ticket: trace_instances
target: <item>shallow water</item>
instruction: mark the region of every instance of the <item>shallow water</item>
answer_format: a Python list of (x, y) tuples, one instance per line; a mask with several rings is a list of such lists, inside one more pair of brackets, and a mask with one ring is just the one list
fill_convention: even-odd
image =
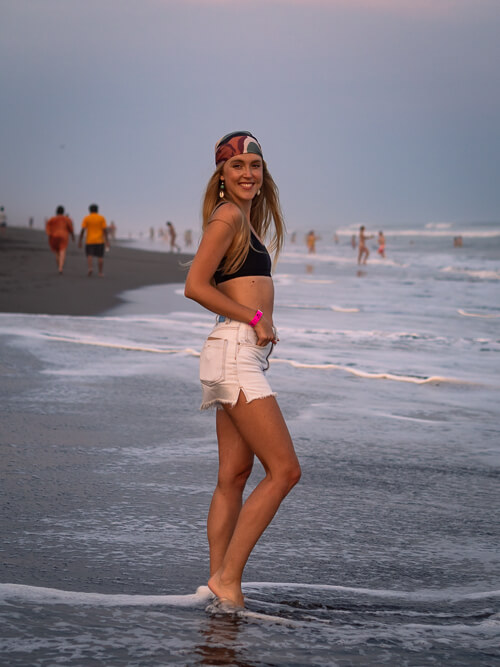
[[(409, 236), (401, 230), (388, 231), (388, 260), (371, 257), (367, 267), (357, 268), (348, 243), (319, 245), (316, 257), (307, 256), (300, 246), (287, 248), (276, 273), (277, 306), (275, 320), (281, 339), (271, 359), (270, 382), (278, 394), (303, 467), (303, 477), (256, 548), (245, 571), (246, 611), (229, 613), (213, 605), (206, 591), (207, 557), (204, 524), (217, 467), (213, 414), (198, 413), (197, 355), (214, 317), (183, 299), (181, 286), (156, 287), (128, 295), (128, 302), (103, 318), (0, 315), (2, 389), (2, 543), (0, 547), (0, 659), (10, 665), (470, 665), (500, 665), (500, 557), (497, 513), (499, 469), (500, 236), (493, 227), (462, 229), (464, 248), (452, 248), (449, 231), (430, 229)], [(258, 481), (261, 470), (254, 470), (250, 487)]]
[(0, 599), (9, 601), (10, 613), (5, 629), (10, 664), (33, 664), (34, 654), (38, 664), (156, 664), (239, 665), (432, 664), (443, 665), (494, 664), (500, 617), (491, 612), (500, 594), (467, 597), (445, 592), (437, 594), (372, 591), (323, 586), (261, 583), (246, 585), (247, 609), (239, 611), (220, 610), (202, 594), (187, 596), (168, 596), (94, 595), (76, 594), (64, 596), (50, 590), (30, 589), (14, 591), (0, 590)]

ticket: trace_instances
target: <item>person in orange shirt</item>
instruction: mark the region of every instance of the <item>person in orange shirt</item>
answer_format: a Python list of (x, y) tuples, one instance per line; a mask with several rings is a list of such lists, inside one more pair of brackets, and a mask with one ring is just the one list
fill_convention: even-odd
[(88, 276), (91, 276), (93, 271), (93, 257), (97, 258), (99, 276), (103, 277), (104, 254), (105, 248), (109, 250), (109, 244), (108, 231), (105, 218), (98, 213), (98, 207), (96, 203), (89, 206), (89, 214), (83, 220), (78, 245), (81, 249), (84, 235), (86, 231), (86, 238), (85, 253), (87, 258), (88, 270)]
[(75, 239), (72, 220), (66, 215), (63, 206), (58, 206), (56, 210), (56, 215), (46, 222), (46, 231), (48, 238), (50, 248), (55, 253), (59, 274), (62, 274), (66, 257), (66, 252), (70, 234), (74, 242)]

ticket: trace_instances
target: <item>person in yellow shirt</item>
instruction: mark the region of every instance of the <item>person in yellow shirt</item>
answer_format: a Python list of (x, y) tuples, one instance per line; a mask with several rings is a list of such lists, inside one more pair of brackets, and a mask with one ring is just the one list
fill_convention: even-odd
[(105, 218), (98, 213), (98, 207), (96, 203), (89, 206), (89, 214), (83, 220), (78, 245), (81, 249), (83, 240), (86, 231), (86, 236), (85, 253), (87, 258), (88, 270), (88, 276), (91, 276), (93, 271), (93, 257), (97, 257), (98, 271), (98, 276), (103, 277), (104, 254), (105, 249), (109, 249), (109, 243), (108, 232)]

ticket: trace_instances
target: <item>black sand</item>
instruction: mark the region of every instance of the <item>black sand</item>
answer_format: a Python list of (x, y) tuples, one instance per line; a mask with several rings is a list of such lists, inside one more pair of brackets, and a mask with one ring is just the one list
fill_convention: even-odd
[(110, 252), (106, 254), (104, 262), (104, 279), (94, 275), (88, 278), (85, 252), (70, 240), (63, 276), (58, 274), (55, 257), (49, 248), (45, 231), (22, 228), (8, 227), (0, 237), (0, 312), (87, 316), (100, 314), (122, 303), (119, 296), (121, 292), (151, 285), (184, 282), (188, 269), (181, 265), (190, 260), (190, 255), (138, 250), (121, 245), (112, 245)]

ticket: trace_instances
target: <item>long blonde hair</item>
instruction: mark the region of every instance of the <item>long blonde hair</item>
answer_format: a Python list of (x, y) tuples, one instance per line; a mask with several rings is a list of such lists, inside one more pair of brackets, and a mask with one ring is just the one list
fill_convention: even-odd
[[(267, 245), (269, 252), (273, 254), (273, 267), (275, 264), (284, 242), (286, 229), (279, 199), (279, 193), (278, 188), (271, 175), (263, 159), (263, 182), (259, 193), (252, 201), (250, 216), (250, 222), (256, 233)], [(222, 269), (224, 274), (230, 274), (235, 272), (242, 266), (248, 254), (251, 242), (251, 232), (242, 209), (241, 214), (240, 225), (222, 262)], [(214, 211), (221, 200), (219, 196), (220, 180), (224, 162), (214, 172), (208, 183), (203, 200), (202, 209), (202, 228), (204, 232), (212, 219)], [(230, 201), (240, 208), (231, 198), (226, 191), (225, 201)], [(271, 228), (274, 220), (274, 229)]]

